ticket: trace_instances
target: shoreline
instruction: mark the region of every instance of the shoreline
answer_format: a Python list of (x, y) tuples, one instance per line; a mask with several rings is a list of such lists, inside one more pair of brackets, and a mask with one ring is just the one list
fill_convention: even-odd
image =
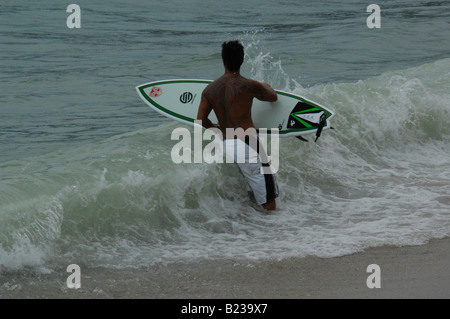
[[(46, 275), (21, 275), (0, 277), (0, 299), (169, 299), (349, 299), (380, 298), (405, 299), (450, 298), (450, 238), (432, 240), (424, 245), (399, 247), (385, 246), (367, 249), (366, 251), (340, 257), (328, 258), (313, 257), (291, 258), (278, 261), (205, 261), (190, 263), (179, 263), (135, 269), (81, 269), (81, 289), (67, 289), (66, 281), (69, 274), (65, 270)], [(377, 264), (380, 268), (380, 288), (368, 288), (367, 281), (372, 274), (366, 270), (370, 264)]]

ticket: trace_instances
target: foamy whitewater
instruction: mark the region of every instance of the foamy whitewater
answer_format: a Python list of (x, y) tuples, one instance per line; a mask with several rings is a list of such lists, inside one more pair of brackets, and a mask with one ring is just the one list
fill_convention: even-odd
[[(2, 68), (0, 102), (0, 271), (3, 275), (24, 271), (47, 273), (73, 263), (86, 267), (109, 267), (118, 269), (176, 262), (231, 259), (264, 260), (307, 256), (336, 257), (383, 245), (421, 245), (432, 239), (450, 236), (450, 63), (447, 31), (433, 33), (441, 47), (433, 46), (428, 31), (420, 32), (420, 24), (429, 21), (424, 27), (434, 31), (446, 23), (443, 8), (419, 3), (412, 7), (389, 7), (388, 1), (380, 4), (385, 14), (381, 30), (369, 30), (365, 24), (365, 6), (341, 5), (332, 16), (333, 6), (312, 7), (286, 3), (271, 13), (249, 7), (234, 16), (223, 5), (197, 11), (179, 9), (178, 19), (168, 16), (167, 9), (183, 5), (158, 2), (152, 11), (115, 1), (105, 8), (80, 1), (84, 20), (80, 31), (65, 29), (65, 8), (53, 8), (49, 0), (39, 7), (2, 5)], [(238, 37), (244, 44), (247, 52), (242, 74), (269, 83), (276, 88), (301, 94), (336, 111), (332, 124), (335, 129), (324, 131), (317, 143), (290, 138), (280, 138), (280, 166), (277, 174), (280, 192), (277, 213), (264, 213), (247, 194), (237, 167), (231, 164), (174, 164), (171, 159), (171, 132), (181, 124), (162, 117), (145, 105), (136, 94), (134, 86), (148, 81), (171, 78), (215, 78), (221, 75), (220, 42)], [(44, 24), (30, 23), (33, 7), (38, 17), (50, 15)], [(372, 32), (376, 32), (374, 52), (366, 52)], [(204, 20), (215, 10), (222, 10), (223, 18)], [(429, 40), (429, 52), (422, 47), (417, 37)], [(393, 41), (398, 37), (403, 48), (393, 48)], [(414, 23), (403, 12), (413, 12)], [(289, 18), (274, 24), (285, 13)], [(223, 21), (233, 16), (229, 26)], [(414, 15), (415, 9), (427, 16)], [(300, 16), (302, 23), (292, 24)], [(296, 37), (301, 43), (290, 42)]]

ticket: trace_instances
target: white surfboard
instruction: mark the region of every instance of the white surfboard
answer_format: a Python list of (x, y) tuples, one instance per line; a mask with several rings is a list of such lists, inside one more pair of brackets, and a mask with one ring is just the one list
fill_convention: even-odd
[[(263, 102), (254, 98), (252, 109), (252, 118), (257, 130), (266, 129), (269, 135), (271, 129), (278, 129), (279, 137), (297, 136), (316, 133), (318, 137), (322, 130), (330, 128), (330, 120), (334, 117), (335, 113), (326, 107), (305, 98), (299, 95), (278, 90), (274, 90), (277, 92), (278, 98), (276, 102)], [(190, 124), (195, 124), (197, 114), (202, 92), (207, 85), (213, 81), (209, 80), (180, 79), (173, 79), (146, 83), (135, 87), (142, 100), (155, 110), (164, 115), (175, 120)], [(213, 123), (217, 123), (217, 119), (213, 111), (209, 114), (209, 118)]]

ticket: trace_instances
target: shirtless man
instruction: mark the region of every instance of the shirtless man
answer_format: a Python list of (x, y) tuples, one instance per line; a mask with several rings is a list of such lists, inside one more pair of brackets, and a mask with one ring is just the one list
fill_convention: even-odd
[[(216, 127), (207, 117), (213, 109), (218, 121), (218, 127), (223, 134), (225, 152), (231, 148), (236, 148), (236, 144), (245, 143), (244, 147), (250, 147), (249, 138), (257, 139), (256, 132), (251, 116), (251, 111), (253, 98), (265, 101), (273, 102), (277, 100), (277, 93), (267, 84), (245, 78), (240, 75), (240, 68), (244, 59), (244, 48), (237, 40), (222, 43), (222, 58), (225, 70), (224, 74), (206, 87), (203, 91), (197, 117), (205, 128)], [(268, 210), (277, 209), (275, 200), (278, 196), (278, 189), (274, 174), (261, 174), (260, 167), (270, 165), (263, 159), (267, 158), (262, 147), (257, 147), (257, 157), (250, 161), (248, 154), (245, 163), (236, 159), (236, 152), (231, 152), (252, 190), (258, 203)], [(245, 131), (246, 137), (236, 136), (235, 131)], [(235, 132), (230, 135), (230, 131)]]

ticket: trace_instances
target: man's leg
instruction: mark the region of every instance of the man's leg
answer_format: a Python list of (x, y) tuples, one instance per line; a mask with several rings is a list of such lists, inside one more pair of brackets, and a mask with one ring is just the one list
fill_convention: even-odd
[(262, 205), (264, 209), (269, 210), (271, 211), (276, 209), (276, 201), (274, 200), (271, 201), (266, 203)]

